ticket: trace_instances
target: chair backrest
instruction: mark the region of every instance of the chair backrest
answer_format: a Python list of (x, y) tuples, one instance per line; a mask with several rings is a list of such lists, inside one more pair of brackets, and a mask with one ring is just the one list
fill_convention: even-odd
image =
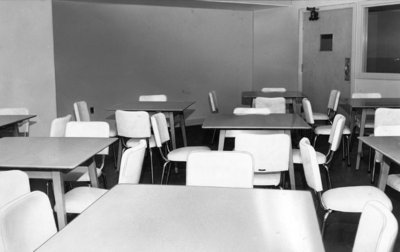
[(397, 236), (398, 230), (398, 223), (396, 219), (390, 210), (385, 206), (381, 203), (377, 201), (369, 201), (365, 206), (363, 210), (361, 215), (353, 248), (352, 252), (380, 252), (393, 251), (394, 244)]
[[(29, 110), (26, 108), (22, 107), (18, 107), (16, 108), (0, 108), (0, 115), (29, 115)], [(19, 132), (25, 134), (23, 135), (28, 136), (29, 132), (29, 120), (22, 121), (24, 122), (19, 123)]]
[(285, 98), (281, 97), (272, 98), (262, 97), (257, 97), (252, 101), (254, 102), (253, 107), (258, 108), (269, 108), (272, 114), (273, 113), (286, 113), (286, 103)]
[(30, 185), (28, 176), (25, 172), (17, 170), (11, 170), (7, 171), (0, 171), (0, 207), (1, 207), (21, 196), (26, 194), (30, 192)]
[(202, 186), (225, 187), (248, 188), (253, 188), (253, 178), (254, 174), (253, 169), (253, 160), (251, 154), (239, 151), (196, 151), (190, 153), (188, 157), (186, 169), (186, 184), (192, 186)]
[(260, 173), (279, 172), (288, 170), (289, 165), (290, 141), (291, 141), (289, 136), (285, 134), (253, 135), (255, 134), (241, 134), (236, 136), (235, 143), (235, 151), (244, 151), (248, 152), (253, 155), (254, 163), (254, 171)]
[(208, 94), (208, 98), (210, 106), (210, 109), (212, 113), (218, 113), (218, 105), (217, 100), (216, 91), (210, 91)]
[(311, 145), (309, 141), (309, 139), (304, 137), (305, 138), (302, 138), (299, 144), (300, 146), (301, 160), (302, 158), (303, 167), (306, 180), (308, 186), (317, 192), (321, 192), (323, 189), (320, 171), (315, 150)]
[(304, 116), (306, 120), (307, 123), (311, 125), (314, 125), (315, 121), (314, 122), (312, 107), (311, 103), (307, 98), (303, 98), (302, 103), (303, 108), (304, 112)]
[(265, 87), (260, 90), (263, 92), (285, 92), (287, 91), (286, 88), (280, 87)]
[(375, 115), (374, 128), (375, 128), (379, 126), (393, 126), (400, 125), (400, 109), (390, 108), (379, 108), (375, 110)]
[[(65, 136), (68, 137), (91, 137), (108, 138), (109, 136), (109, 124), (106, 122), (95, 121), (87, 122), (82, 122), (72, 121), (67, 123), (65, 131)], [(108, 155), (109, 149), (108, 147), (96, 154), (103, 155)]]
[(340, 114), (335, 115), (335, 116), (333, 121), (331, 130), (328, 141), (330, 144), (330, 148), (332, 151), (336, 151), (340, 146), (340, 143), (342, 139), (343, 132), (345, 125), (346, 118), (342, 115)]
[(263, 115), (267, 115), (271, 113), (269, 108), (254, 108), (242, 107), (241, 107), (234, 108), (233, 113), (233, 114), (238, 115), (245, 115), (254, 114)]
[(333, 110), (331, 111), (336, 112), (338, 107), (339, 102), (341, 93), (339, 90), (331, 90), (329, 98), (327, 107), (329, 113), (329, 110)]
[(118, 136), (130, 138), (150, 138), (151, 134), (150, 117), (148, 112), (142, 111), (129, 111), (117, 110), (115, 113), (117, 132)]
[(86, 101), (78, 101), (73, 104), (74, 108), (74, 112), (76, 121), (91, 121), (89, 110), (88, 106)]
[(151, 116), (151, 123), (153, 131), (156, 144), (159, 149), (166, 142), (170, 140), (167, 121), (165, 115), (162, 113), (158, 113)]
[(377, 136), (400, 136), (400, 125), (392, 125), (388, 126), (378, 126), (375, 128), (374, 129), (374, 135)]
[(34, 191), (19, 198), (0, 208), (0, 251), (14, 252), (27, 251), (33, 251), (46, 241), (57, 232), (52, 209), (47, 195), (42, 192)]
[(373, 98), (377, 99), (378, 98), (382, 98), (382, 95), (379, 93), (353, 93), (352, 96), (353, 99), (362, 98), (369, 98), (373, 99)]
[(139, 101), (146, 101), (159, 102), (163, 102), (167, 101), (167, 96), (164, 94), (159, 94), (155, 95), (140, 95), (139, 97)]
[(138, 184), (140, 179), (143, 163), (145, 152), (147, 145), (145, 140), (140, 140), (139, 144), (135, 146), (124, 151), (123, 155), (122, 155), (120, 168), (119, 179), (118, 183), (125, 183)]
[(69, 113), (67, 116), (63, 117), (56, 118), (52, 120), (50, 131), (50, 137), (64, 137), (67, 123), (70, 121), (72, 116)]

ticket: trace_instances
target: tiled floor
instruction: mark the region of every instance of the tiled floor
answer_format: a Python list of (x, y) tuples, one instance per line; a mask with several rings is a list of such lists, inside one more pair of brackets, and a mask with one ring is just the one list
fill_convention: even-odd
[[(324, 242), (327, 251), (351, 251), (356, 232), (360, 214), (338, 213), (334, 213), (329, 217)], [(351, 155), (352, 167), (348, 167), (342, 159), (342, 152), (338, 151), (333, 161), (333, 168), (331, 169), (332, 187), (359, 185), (370, 185), (370, 175), (367, 171), (368, 148), (365, 148), (365, 158), (362, 160), (361, 169), (357, 171), (354, 169), (356, 148), (355, 143)], [(212, 131), (203, 131), (200, 126), (187, 127), (188, 145), (207, 145), (216, 150), (217, 143), (211, 144)], [(113, 159), (110, 155), (105, 171), (108, 189), (117, 183), (118, 175), (113, 166)], [(400, 193), (389, 188), (385, 191), (391, 199), (394, 207), (393, 212), (399, 221), (400, 215)], [(185, 185), (185, 166), (180, 164), (178, 173), (171, 172), (169, 184)], [(157, 149), (152, 150), (154, 154), (155, 180), (158, 184), (160, 179), (162, 163)], [(306, 185), (301, 165), (296, 168), (296, 183), (299, 190), (309, 190)], [(151, 183), (149, 156), (146, 156), (142, 174), (141, 183)], [(316, 149), (324, 153), (327, 151), (326, 139), (320, 137), (318, 144)], [(33, 189), (37, 188), (44, 190), (43, 183), (36, 182), (32, 184)], [(227, 141), (224, 149), (232, 149), (233, 145), (233, 141)], [(324, 212), (318, 207), (318, 216), (320, 220)], [(395, 252), (400, 248), (400, 243), (398, 239), (395, 246)], [(392, 171), (400, 171), (399, 167), (392, 167)], [(298, 142), (300, 136), (295, 136), (293, 141)], [(180, 140), (180, 136), (178, 133), (178, 146), (181, 146)], [(325, 176), (323, 180), (325, 184)], [(322, 175), (324, 176), (323, 170)]]

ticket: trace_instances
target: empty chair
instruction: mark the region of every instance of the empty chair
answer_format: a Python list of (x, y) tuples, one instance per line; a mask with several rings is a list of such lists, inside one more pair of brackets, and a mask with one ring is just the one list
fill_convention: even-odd
[[(167, 184), (170, 171), (170, 162), (186, 162), (188, 157), (189, 153), (193, 151), (209, 151), (211, 148), (204, 146), (188, 146), (170, 150), (170, 138), (166, 119), (164, 113), (158, 113), (151, 116), (151, 121), (152, 127), (154, 134), (155, 142), (160, 152), (161, 156), (165, 163), (164, 162), (161, 179), (161, 185), (163, 182), (164, 178), (167, 166), (168, 167), (166, 182)], [(165, 151), (163, 151), (163, 147), (165, 147)]]
[(314, 112), (313, 115), (314, 120), (319, 121), (331, 121), (334, 116), (335, 116), (338, 106), (341, 92), (338, 90), (331, 90), (327, 106), (327, 113), (320, 113)]
[[(27, 108), (21, 107), (19, 108), (0, 108), (0, 115), (29, 115), (29, 111)], [(23, 135), (24, 136), (29, 136), (29, 128), (30, 124), (29, 120), (25, 120), (25, 121), (19, 123), (18, 126), (18, 133)]]
[(253, 107), (258, 108), (268, 108), (270, 111), (270, 113), (286, 113), (286, 103), (285, 98), (281, 97), (272, 98), (260, 97), (256, 97), (253, 101)]
[[(119, 179), (118, 183), (138, 184), (140, 179), (143, 163), (144, 156), (146, 148), (146, 144), (145, 140), (141, 140), (137, 145), (133, 147), (128, 149), (124, 152), (122, 157), (121, 164), (119, 172)], [(108, 191), (108, 190), (99, 188), (89, 187), (77, 187), (65, 193), (65, 208), (67, 213), (79, 214), (82, 212)]]
[(235, 151), (244, 151), (248, 152), (253, 156), (254, 162), (254, 174), (253, 185), (258, 186), (278, 186), (281, 182), (281, 172), (288, 171), (289, 165), (289, 156), (291, 143), (290, 136), (284, 134), (256, 135), (252, 134), (241, 134), (236, 137), (235, 142)]
[(395, 217), (392, 212), (379, 202), (375, 201), (371, 201), (367, 203), (362, 211), (352, 252), (386, 252), (393, 251), (394, 244), (397, 236), (398, 230), (398, 223)]
[[(109, 126), (107, 122), (97, 122), (93, 121), (91, 122), (85, 121), (77, 122), (73, 121), (67, 123), (65, 131), (65, 137), (92, 137), (109, 138)], [(80, 166), (65, 174), (64, 175), (64, 180), (67, 181), (90, 182), (88, 167), (84, 166)], [(96, 170), (97, 176), (101, 176), (103, 167), (104, 169), (106, 155), (110, 152), (108, 147), (96, 154), (101, 156), (101, 164)]]
[(66, 116), (57, 118), (52, 121), (50, 129), (50, 137), (64, 137), (67, 123), (70, 121), (72, 116), (69, 114)]
[(30, 252), (35, 250), (57, 232), (57, 230), (52, 209), (48, 197), (43, 193), (35, 190), (34, 192), (28, 193), (0, 208), (0, 251), (15, 252)]
[(300, 148), (307, 185), (317, 193), (320, 204), (325, 211), (326, 211), (323, 219), (322, 234), (324, 234), (327, 219), (333, 211), (356, 213), (362, 212), (363, 209), (366, 203), (372, 200), (379, 201), (389, 209), (392, 210), (392, 204), (389, 198), (382, 191), (375, 187), (371, 186), (353, 186), (330, 189), (322, 193), (323, 189), (320, 172), (315, 151), (307, 138), (303, 138), (300, 142)]
[(286, 88), (280, 87), (265, 87), (260, 90), (263, 92), (285, 92), (287, 91)]
[(30, 185), (28, 176), (25, 172), (17, 170), (11, 170), (7, 171), (0, 171), (0, 207), (1, 207), (21, 196), (26, 194), (30, 192)]
[(163, 102), (167, 101), (167, 96), (164, 94), (158, 94), (156, 95), (140, 95), (139, 97), (139, 101), (142, 101)]
[(186, 181), (186, 185), (195, 186), (231, 187), (242, 188), (253, 188), (253, 160), (251, 154), (245, 152), (233, 151), (208, 151), (204, 152), (191, 152), (188, 157), (187, 162)]

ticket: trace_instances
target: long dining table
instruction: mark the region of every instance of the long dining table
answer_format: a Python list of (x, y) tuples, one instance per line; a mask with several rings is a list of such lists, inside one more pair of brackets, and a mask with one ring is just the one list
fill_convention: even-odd
[[(219, 129), (219, 135), (218, 150), (223, 150), (227, 130), (282, 130), (290, 136), (292, 130), (307, 130), (311, 129), (311, 126), (305, 122), (303, 118), (297, 114), (280, 114), (258, 115), (245, 115), (223, 114), (213, 114), (206, 118), (201, 128), (208, 129)], [(290, 184), (292, 189), (295, 189), (295, 177), (292, 157), (292, 153), (290, 150), (290, 159), (289, 170)]]
[(12, 126), (13, 128), (13, 134), (14, 136), (18, 136), (18, 125), (19, 123), (32, 118), (36, 117), (36, 115), (0, 115), (0, 128), (2, 128)]
[(250, 91), (243, 91), (242, 94), (242, 105), (250, 105), (251, 107), (254, 98), (259, 97), (273, 98), (280, 97), (284, 97), (289, 103), (293, 104), (293, 111), (298, 114), (300, 114), (301, 106), (301, 100), (306, 97), (304, 93), (297, 91), (274, 92)]
[(324, 248), (311, 193), (307, 191), (277, 190), (267, 189), (248, 189), (205, 187), (118, 184), (88, 208), (64, 229), (57, 233), (35, 251), (41, 252), (50, 251), (98, 251), (222, 251), (314, 251), (323, 252)]
[(58, 226), (61, 230), (66, 224), (66, 216), (64, 198), (64, 187), (63, 174), (72, 170), (87, 160), (91, 160), (88, 170), (90, 179), (92, 186), (97, 187), (98, 185), (95, 163), (93, 156), (116, 141), (116, 138), (70, 138), (64, 137), (60, 138), (50, 137), (5, 137), (0, 139), (0, 169), (5, 170), (16, 169), (25, 171), (31, 179), (45, 179), (52, 180)]
[[(352, 119), (352, 123), (351, 128), (355, 127), (354, 126), (355, 121), (355, 117), (361, 110), (360, 129), (359, 136), (364, 136), (365, 130), (365, 126), (367, 115), (373, 113), (376, 109), (381, 107), (388, 108), (400, 108), (400, 98), (373, 98), (375, 99), (367, 98), (352, 98), (347, 102), (350, 107), (350, 116)], [(359, 140), (358, 143), (356, 166), (357, 171), (360, 167), (361, 156), (362, 150), (362, 146), (363, 142)]]

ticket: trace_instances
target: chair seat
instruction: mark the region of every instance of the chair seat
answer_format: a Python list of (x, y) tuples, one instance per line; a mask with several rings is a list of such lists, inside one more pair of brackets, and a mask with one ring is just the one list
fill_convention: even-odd
[(271, 173), (261, 173), (255, 172), (254, 174), (253, 181), (253, 185), (258, 186), (277, 186), (280, 184), (281, 180), (281, 172)]
[(329, 120), (329, 118), (327, 114), (325, 113), (319, 113), (315, 112), (314, 114), (313, 112), (313, 116), (314, 120)]
[(65, 208), (67, 213), (73, 213), (77, 214), (81, 213), (98, 199), (107, 192), (108, 192), (108, 190), (99, 188), (87, 187), (77, 187), (65, 193)]
[[(295, 164), (301, 164), (303, 163), (301, 157), (300, 150), (298, 149), (294, 149), (292, 150), (293, 162)], [(323, 154), (319, 152), (316, 152), (317, 158), (318, 165), (319, 164), (324, 164), (326, 161), (326, 156)]]
[[(315, 130), (314, 130), (316, 135), (330, 135), (332, 127), (332, 125), (323, 125), (315, 128)], [(350, 129), (346, 126), (345, 126), (343, 130), (343, 135), (350, 135), (351, 133)]]
[[(133, 138), (129, 139), (126, 143), (126, 146), (129, 148), (131, 148), (139, 145), (141, 139), (139, 138)], [(154, 135), (151, 135), (150, 139), (149, 140), (150, 149), (151, 148), (157, 147), (156, 146)], [(147, 146), (147, 141), (146, 143), (146, 148)]]
[(379, 201), (389, 209), (392, 210), (392, 204), (390, 199), (386, 196), (384, 192), (377, 188), (372, 186), (353, 186), (349, 187), (344, 187), (331, 189), (322, 194), (322, 202), (326, 209), (330, 209), (335, 211), (348, 212), (362, 212), (364, 207), (367, 202), (372, 200)]
[[(88, 167), (86, 166), (80, 166), (65, 174), (64, 175), (63, 177), (64, 181), (70, 181), (85, 182), (89, 182), (90, 180), (88, 169)], [(98, 177), (102, 175), (102, 171), (100, 168), (96, 168), (96, 172)]]
[(210, 151), (210, 148), (205, 146), (189, 146), (187, 147), (183, 147), (175, 149), (168, 153), (167, 158), (168, 160), (178, 162), (186, 162), (187, 160), (187, 158), (190, 152), (195, 151)]
[(394, 189), (398, 191), (400, 191), (400, 174), (390, 174), (388, 177), (387, 181), (387, 185)]
[(282, 134), (285, 132), (282, 130), (227, 130), (226, 133), (225, 137), (229, 138), (233, 138), (241, 134), (257, 134), (261, 135), (266, 134)]

